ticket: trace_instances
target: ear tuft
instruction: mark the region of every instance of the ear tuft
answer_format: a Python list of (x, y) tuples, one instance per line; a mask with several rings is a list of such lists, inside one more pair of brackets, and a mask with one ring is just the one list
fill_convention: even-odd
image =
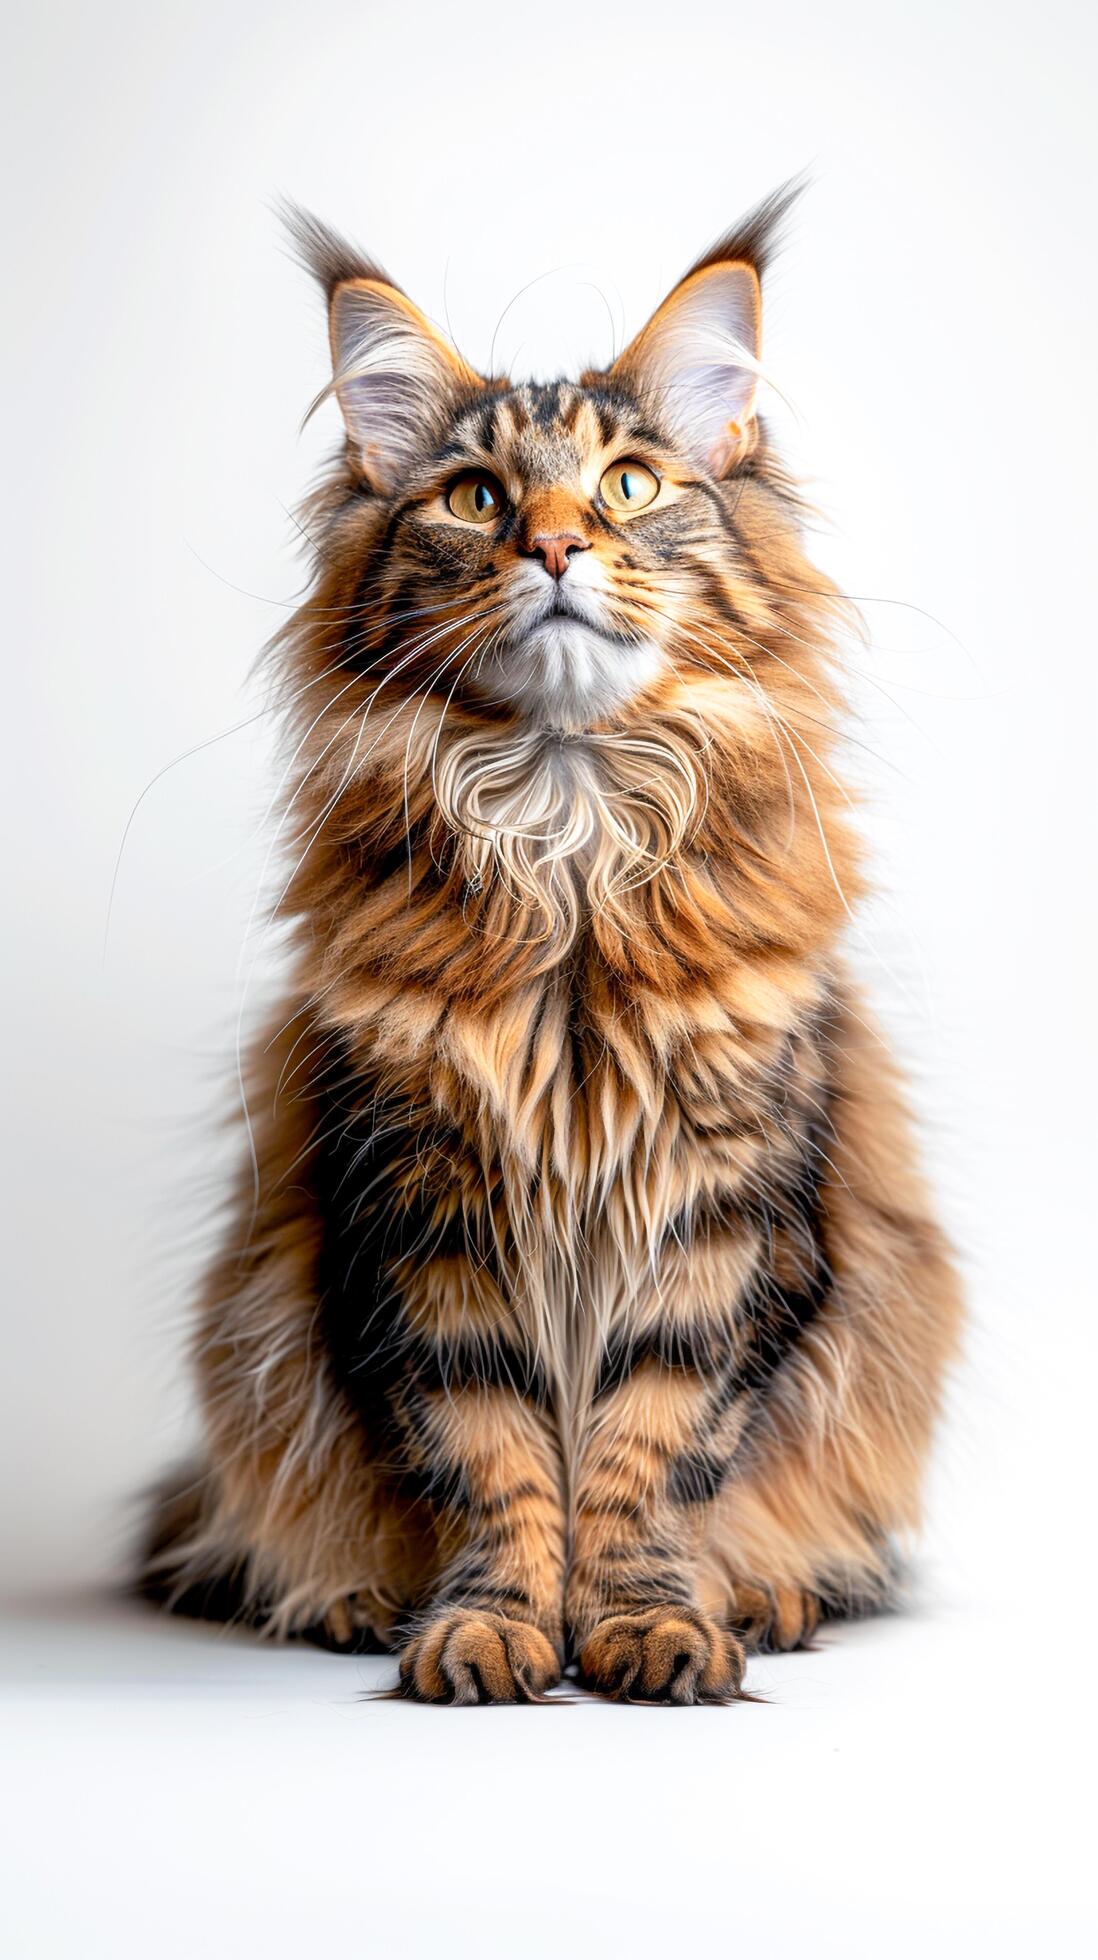
[(760, 282), (784, 244), (788, 219), (809, 186), (808, 173), (801, 173), (779, 186), (717, 240), (690, 268), (692, 274), (714, 264), (742, 262), (752, 268)]
[(329, 303), (337, 286), (343, 282), (356, 279), (374, 279), (393, 285), (382, 267), (370, 259), (338, 232), (289, 199), (276, 200), (275, 209), (287, 233), (294, 256), (306, 271), (318, 281)]

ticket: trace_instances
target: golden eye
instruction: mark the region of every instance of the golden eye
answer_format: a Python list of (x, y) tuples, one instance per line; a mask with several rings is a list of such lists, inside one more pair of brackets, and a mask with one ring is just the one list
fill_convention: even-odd
[(660, 481), (653, 471), (643, 464), (631, 459), (626, 459), (612, 465), (604, 474), (600, 483), (600, 492), (607, 506), (616, 513), (627, 514), (643, 509), (654, 501), (660, 491)]
[(475, 472), (468, 472), (452, 484), (447, 494), (448, 507), (453, 514), (464, 522), (479, 525), (485, 525), (497, 520), (503, 504), (503, 494), (499, 486), (491, 477)]

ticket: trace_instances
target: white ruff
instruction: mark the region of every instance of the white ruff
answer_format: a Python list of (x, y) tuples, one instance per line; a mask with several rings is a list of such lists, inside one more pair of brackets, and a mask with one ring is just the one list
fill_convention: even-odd
[(437, 769), (436, 792), (441, 815), (461, 839), (466, 880), (477, 891), (497, 877), (520, 906), (533, 912), (545, 936), (573, 939), (585, 906), (596, 912), (613, 910), (628, 892), (656, 876), (688, 841), (704, 803), (705, 784), (699, 773), (697, 750), (672, 726), (649, 732), (567, 735), (544, 730), (509, 731), (505, 736), (473, 733), (448, 744)]

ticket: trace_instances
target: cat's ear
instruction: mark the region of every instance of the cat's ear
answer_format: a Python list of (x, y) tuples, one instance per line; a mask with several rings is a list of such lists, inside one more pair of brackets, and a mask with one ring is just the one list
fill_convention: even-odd
[(282, 214), (300, 259), (326, 289), (333, 370), (332, 388), (338, 399), (355, 459), (370, 486), (384, 495), (393, 494), (460, 393), (484, 384), (444, 337), (388, 276), (336, 233), (296, 207), (283, 205)]
[(350, 439), (368, 482), (383, 494), (392, 494), (422, 451), (425, 439), (459, 394), (479, 384), (479, 378), (401, 290), (383, 280), (368, 278), (340, 282), (331, 295), (329, 313), (334, 385)]
[(760, 281), (783, 219), (803, 187), (799, 182), (784, 186), (715, 245), (672, 291), (610, 370), (642, 394), (654, 397), (676, 437), (688, 454), (717, 478), (726, 475), (753, 445), (757, 435), (756, 396), (760, 372), (762, 310)]
[(613, 371), (644, 395), (655, 397), (670, 428), (685, 451), (714, 476), (722, 478), (751, 445), (755, 434), (755, 402), (761, 335), (761, 294), (756, 270), (742, 261), (703, 267), (676, 287), (617, 361)]

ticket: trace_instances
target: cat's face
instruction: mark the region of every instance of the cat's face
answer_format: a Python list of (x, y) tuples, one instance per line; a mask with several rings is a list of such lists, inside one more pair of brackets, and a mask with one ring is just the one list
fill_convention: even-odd
[(332, 281), (330, 305), (335, 390), (346, 421), (350, 470), (371, 514), (362, 585), (361, 667), (416, 688), (514, 713), (530, 728), (576, 730), (614, 718), (698, 654), (696, 622), (712, 605), (733, 545), (719, 487), (751, 453), (756, 437), (754, 409), (759, 339), (759, 281), (751, 263), (718, 257), (687, 276), (611, 370), (572, 382), (515, 385), (478, 376), (402, 293), (372, 269)]
[(389, 542), (389, 567), (411, 609), (454, 606), (457, 637), (425, 647), (447, 688), (515, 708), (533, 725), (575, 728), (614, 713), (654, 683), (671, 657), (671, 633), (722, 544), (711, 489), (659, 416), (622, 386), (562, 384), (483, 391), (449, 418), (445, 434), (407, 477)]

